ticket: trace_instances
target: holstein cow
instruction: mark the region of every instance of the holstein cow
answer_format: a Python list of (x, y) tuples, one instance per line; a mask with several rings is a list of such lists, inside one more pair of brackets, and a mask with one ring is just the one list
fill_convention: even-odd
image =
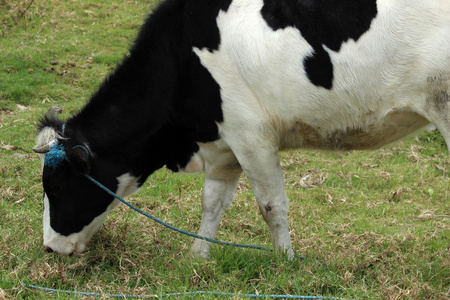
[[(79, 113), (65, 121), (47, 116), (41, 122), (35, 151), (41, 154), (43, 164), (44, 208), (44, 245), (57, 252), (67, 254), (85, 250), (86, 244), (118, 202), (83, 176), (86, 172), (122, 197), (137, 190), (154, 171), (164, 166), (174, 171), (206, 171), (202, 200), (203, 213), (199, 235), (215, 238), (223, 214), (232, 201), (242, 169), (249, 179), (262, 215), (269, 226), (274, 245), (293, 256), (287, 223), (288, 205), (278, 153), (282, 149), (299, 148), (334, 150), (374, 149), (392, 142), (433, 122), (450, 144), (450, 0), (166, 0), (148, 17), (128, 55), (107, 78)], [(191, 251), (194, 255), (208, 257), (209, 243), (195, 239)], [(68, 158), (56, 163), (57, 150)]]

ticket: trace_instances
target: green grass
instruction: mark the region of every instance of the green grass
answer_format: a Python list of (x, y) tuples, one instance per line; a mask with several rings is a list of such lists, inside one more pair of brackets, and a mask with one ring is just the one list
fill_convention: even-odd
[[(88, 246), (88, 251), (80, 255), (60, 256), (45, 252), (42, 245), (42, 194), (40, 162), (32, 152), (37, 121), (47, 109), (56, 104), (62, 105), (64, 118), (80, 109), (84, 102), (126, 52), (146, 14), (157, 1), (126, 1), (118, 0), (38, 1), (0, 0), (0, 279), (15, 283), (0, 281), (0, 299), (46, 299), (51, 296), (70, 300), (79, 296), (49, 294), (19, 286), (21, 282), (59, 289), (104, 293), (146, 295), (200, 290), (239, 293), (319, 295), (360, 299), (444, 299), (450, 290), (450, 219), (438, 216), (450, 216), (449, 187), (450, 161), (445, 144), (440, 134), (434, 131), (423, 133), (417, 138), (412, 137), (377, 151), (332, 153), (309, 151), (294, 151), (281, 154), (288, 196), (291, 200), (289, 222), (295, 254), (308, 258), (302, 261), (297, 257), (291, 262), (281, 255), (252, 250), (215, 247), (210, 260), (198, 261), (190, 259), (188, 252), (192, 239), (178, 235), (146, 219), (125, 207), (113, 211)], [(137, 194), (127, 198), (137, 206), (171, 224), (193, 232), (198, 230), (201, 218), (201, 189), (204, 179), (202, 174), (186, 175), (174, 174), (164, 169), (155, 173)], [(225, 241), (271, 247), (269, 230), (260, 215), (248, 182), (242, 177), (237, 196), (221, 223), (218, 238)], [(180, 296), (180, 298), (210, 299), (213, 295)]]

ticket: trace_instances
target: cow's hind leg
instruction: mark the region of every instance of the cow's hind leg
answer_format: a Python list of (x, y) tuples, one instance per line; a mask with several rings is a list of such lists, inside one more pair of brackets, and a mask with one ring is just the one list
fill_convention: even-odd
[(416, 107), (414, 110), (424, 117), (429, 121), (436, 126), (444, 138), (446, 142), (448, 150), (450, 151), (450, 77), (450, 73), (446, 72), (441, 72), (429, 77), (427, 81), (427, 85), (426, 89), (427, 91), (425, 100), (420, 97), (410, 99), (413, 104), (419, 103), (419, 104), (423, 103), (423, 106)]
[[(234, 155), (231, 151), (221, 151), (214, 146), (206, 147), (200, 151), (205, 161), (205, 169), (206, 177), (203, 189), (202, 200), (202, 220), (198, 235), (210, 238), (215, 238), (222, 217), (225, 211), (231, 204), (236, 192), (237, 186), (242, 170)], [(196, 239), (191, 248), (190, 253), (195, 257), (209, 258), (210, 243), (200, 239)]]

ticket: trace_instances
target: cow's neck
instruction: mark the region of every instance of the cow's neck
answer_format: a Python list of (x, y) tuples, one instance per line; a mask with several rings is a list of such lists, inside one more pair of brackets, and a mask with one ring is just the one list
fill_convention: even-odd
[[(223, 121), (221, 106), (220, 88), (211, 75), (201, 64), (199, 58), (192, 52), (192, 48), (214, 48), (218, 46), (219, 32), (215, 25), (215, 18), (203, 19), (203, 23), (183, 24), (188, 18), (183, 17), (184, 7), (183, 1), (174, 1), (160, 7), (146, 22), (128, 56), (104, 82), (79, 114), (67, 121), (68, 127), (76, 131), (81, 140), (87, 142), (94, 153), (118, 158), (149, 172), (164, 165), (174, 170), (188, 162), (193, 153), (198, 150), (197, 142), (208, 142), (218, 138), (217, 122)], [(222, 2), (206, 2), (216, 10), (225, 9)], [(201, 34), (206, 27), (214, 30), (207, 35)]]
[[(68, 121), (68, 125), (80, 131), (96, 151), (103, 153), (114, 147), (119, 146), (123, 147), (130, 143), (143, 142), (167, 125), (174, 116), (170, 110), (171, 104), (174, 100), (176, 78), (157, 78), (148, 71), (139, 69), (135, 62), (127, 58), (116, 72), (109, 76), (103, 83), (99, 89), (92, 97), (80, 113)], [(160, 67), (149, 68), (157, 74)]]
[[(82, 110), (74, 117), (67, 122), (67, 127), (73, 134), (78, 143), (87, 144), (94, 155), (120, 162), (123, 165), (128, 165), (136, 175), (148, 175), (141, 173), (151, 172), (165, 165), (167, 149), (170, 145), (164, 139), (164, 131), (173, 126), (170, 121), (175, 117), (169, 108), (174, 98), (173, 91), (162, 91), (162, 86), (177, 86), (167, 78), (163, 83), (162, 78), (156, 85), (156, 80), (141, 70), (135, 69), (132, 62), (125, 60), (118, 70), (107, 79)], [(159, 158), (156, 160), (149, 160), (148, 157)], [(148, 82), (143, 82), (143, 78), (149, 78)]]
[[(179, 84), (178, 77), (163, 70), (177, 69), (172, 61), (147, 61), (144, 68), (134, 55), (133, 59), (127, 58), (103, 84), (81, 111), (67, 122), (68, 130), (72, 132), (76, 142), (87, 144), (93, 153), (103, 158), (108, 157), (113, 161), (129, 166), (133, 174), (145, 177), (165, 165), (175, 171), (184, 166), (198, 149), (196, 141), (202, 141), (202, 137), (197, 134), (198, 128), (188, 120), (190, 113), (183, 110), (178, 106), (185, 100), (179, 94)], [(217, 136), (216, 131), (207, 129), (205, 132), (213, 139)]]
[[(176, 45), (167, 42), (168, 37), (174, 36), (172, 32), (177, 31), (177, 24), (160, 30), (144, 32), (142, 30), (129, 54), (117, 67), (115, 71), (107, 77), (82, 110), (72, 118), (67, 121), (67, 127), (73, 130), (77, 137), (88, 144), (93, 152), (103, 156), (119, 157), (123, 160), (138, 161), (147, 153), (151, 155), (161, 155), (166, 145), (161, 145), (164, 141), (163, 132), (174, 126), (172, 122), (177, 119), (177, 113), (172, 110), (178, 92), (179, 80), (177, 71), (179, 67), (182, 49)], [(177, 42), (182, 43), (182, 39), (173, 39)]]

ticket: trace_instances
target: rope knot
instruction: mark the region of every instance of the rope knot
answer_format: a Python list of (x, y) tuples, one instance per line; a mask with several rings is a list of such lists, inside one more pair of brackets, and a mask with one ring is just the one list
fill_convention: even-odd
[(66, 153), (63, 145), (56, 142), (51, 145), (51, 146), (51, 147), (50, 151), (46, 154), (44, 164), (45, 162), (45, 165), (53, 169), (55, 169), (59, 167), (66, 158)]

